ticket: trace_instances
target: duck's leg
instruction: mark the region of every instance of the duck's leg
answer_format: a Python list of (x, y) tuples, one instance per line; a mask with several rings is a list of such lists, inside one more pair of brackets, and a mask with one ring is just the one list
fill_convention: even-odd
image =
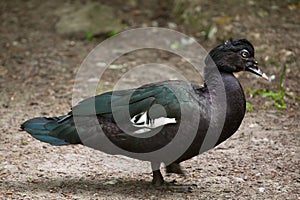
[[(164, 181), (164, 180), (159, 168), (160, 165), (156, 163), (151, 163), (152, 168), (153, 172), (153, 177), (152, 184), (157, 188), (155, 189), (164, 190), (170, 190), (176, 192), (185, 193), (190, 192), (192, 191), (192, 187), (195, 187), (195, 185), (176, 185), (175, 183), (176, 181), (175, 180), (169, 183)], [(168, 172), (169, 173), (175, 173), (177, 174), (184, 175), (184, 173), (181, 169), (180, 165), (177, 163), (172, 163), (172, 164), (167, 166), (166, 169)]]
[(159, 187), (163, 185), (164, 184), (164, 180), (159, 168), (160, 168), (160, 164), (156, 163), (151, 163), (151, 165), (153, 173), (153, 178), (152, 183), (155, 187)]
[(171, 163), (170, 165), (166, 166), (166, 173), (173, 173), (181, 175), (185, 177), (186, 176), (179, 163)]

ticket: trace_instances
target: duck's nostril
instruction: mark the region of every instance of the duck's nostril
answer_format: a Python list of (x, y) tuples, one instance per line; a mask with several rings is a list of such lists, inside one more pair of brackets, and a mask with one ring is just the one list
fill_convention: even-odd
[(251, 67), (256, 66), (256, 64), (250, 61), (246, 63), (246, 67)]

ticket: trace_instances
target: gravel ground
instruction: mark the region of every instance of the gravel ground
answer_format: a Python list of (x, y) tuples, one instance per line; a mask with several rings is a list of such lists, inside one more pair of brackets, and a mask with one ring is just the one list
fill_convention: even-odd
[[(299, 83), (300, 74), (299, 69), (300, 40), (299, 35), (300, 27), (298, 18), (300, 9), (298, 1), (273, 1), (272, 5), (251, 1), (254, 5), (237, 5), (230, 13), (224, 11), (234, 6), (229, 4), (217, 9), (213, 2), (203, 1), (203, 6), (215, 8), (213, 12), (203, 11), (207, 17), (227, 16), (231, 14), (240, 17), (232, 24), (233, 29), (231, 34), (235, 37), (246, 37), (253, 41), (257, 50), (257, 59), (265, 66), (264, 71), (276, 78), (271, 82), (265, 82), (245, 73), (239, 74), (239, 78), (244, 89), (277, 89), (282, 66), (287, 65), (287, 72), (284, 81), (287, 109), (279, 110), (272, 106), (273, 101), (257, 95), (252, 96), (246, 93), (248, 101), (255, 106), (255, 111), (248, 112), (238, 132), (231, 138), (216, 148), (183, 163), (184, 168), (188, 175), (187, 179), (177, 176), (166, 176), (167, 181), (175, 180), (180, 184), (195, 184), (192, 193), (181, 193), (168, 190), (156, 190), (151, 185), (151, 171), (148, 163), (120, 156), (113, 156), (82, 146), (72, 146), (54, 147), (35, 140), (19, 128), (22, 121), (39, 116), (51, 116), (65, 114), (71, 108), (72, 89), (76, 72), (86, 55), (99, 43), (100, 39), (91, 42), (83, 39), (73, 39), (62, 37), (56, 34), (53, 27), (58, 19), (51, 11), (64, 6), (71, 2), (63, 4), (56, 0), (41, 4), (37, 1), (32, 0), (23, 2), (17, 1), (0, 2), (1, 9), (0, 52), (0, 199), (226, 199), (300, 199), (299, 126), (299, 102), (290, 96), (300, 96)], [(156, 6), (145, 4), (145, 9), (138, 4), (132, 12), (126, 12), (119, 7), (123, 4), (116, 1), (108, 4), (118, 11), (117, 15), (127, 22), (129, 28), (150, 25), (155, 21), (165, 27), (174, 18), (164, 16), (153, 18)], [(165, 53), (149, 51), (141, 51), (115, 62), (129, 62), (127, 71), (133, 63), (138, 64), (156, 59), (155, 61), (181, 64), (179, 60)], [(121, 72), (111, 69), (104, 79), (107, 83), (103, 90), (111, 89)], [(178, 24), (177, 29), (198, 38), (198, 32)], [(217, 44), (217, 41), (209, 41), (199, 36), (199, 42), (209, 49)], [(170, 12), (167, 8), (164, 12)]]

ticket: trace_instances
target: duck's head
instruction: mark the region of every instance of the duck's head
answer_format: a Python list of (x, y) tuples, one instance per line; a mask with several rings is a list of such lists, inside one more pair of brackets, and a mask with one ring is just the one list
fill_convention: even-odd
[(254, 57), (254, 48), (252, 44), (248, 40), (244, 39), (237, 39), (239, 40), (227, 41), (211, 50), (208, 56), (205, 61), (208, 67), (213, 59), (213, 61), (220, 71), (231, 72), (248, 71), (253, 73), (267, 80), (268, 78), (265, 73), (264, 73), (258, 68), (258, 64)]

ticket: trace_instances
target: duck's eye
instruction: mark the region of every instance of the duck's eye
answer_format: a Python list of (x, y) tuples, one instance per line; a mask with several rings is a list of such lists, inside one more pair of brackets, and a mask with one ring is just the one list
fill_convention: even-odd
[(251, 54), (247, 51), (249, 50), (243, 49), (241, 52), (241, 56), (244, 58), (248, 58), (250, 55)]

